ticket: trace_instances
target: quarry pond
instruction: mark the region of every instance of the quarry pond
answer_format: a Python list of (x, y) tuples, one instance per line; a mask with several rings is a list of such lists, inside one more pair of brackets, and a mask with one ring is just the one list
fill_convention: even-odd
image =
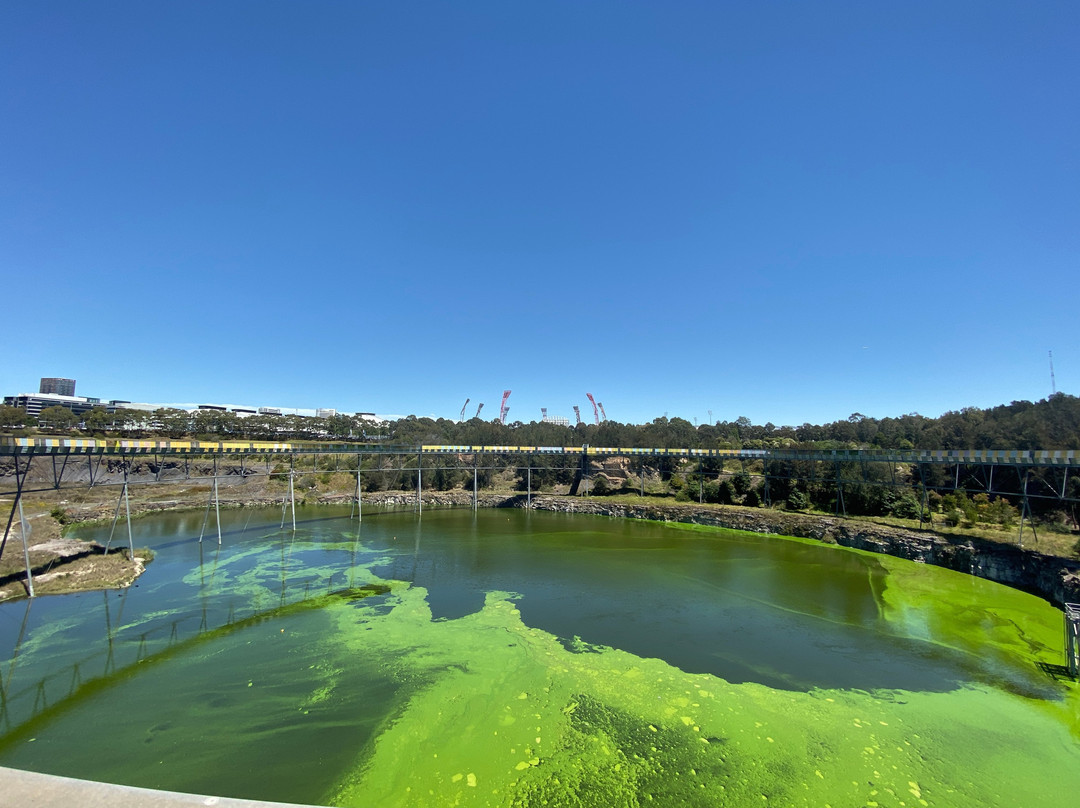
[[(512, 509), (381, 510), (351, 520), (348, 508), (309, 507), (282, 528), (280, 508), (223, 511), (224, 534), (199, 541), (202, 510), (137, 519), (135, 545), (153, 548), (157, 558), (131, 589), (0, 603), (0, 765), (151, 788), (288, 802), (342, 806), (1011, 806), (1065, 805), (1080, 791), (1080, 697), (1063, 675), (1062, 613), (1034, 596), (940, 568), (808, 541), (708, 528)], [(107, 528), (82, 530), (79, 537), (105, 539)]]

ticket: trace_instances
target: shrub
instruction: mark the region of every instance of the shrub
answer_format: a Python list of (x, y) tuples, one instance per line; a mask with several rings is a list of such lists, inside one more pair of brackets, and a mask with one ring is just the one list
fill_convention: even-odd
[(788, 509), (798, 511), (807, 510), (810, 506), (810, 501), (807, 495), (797, 488), (791, 491), (786, 500)]
[(905, 492), (892, 503), (889, 510), (890, 514), (895, 517), (905, 519), (918, 519), (920, 515), (920, 505), (914, 494), (909, 492)]

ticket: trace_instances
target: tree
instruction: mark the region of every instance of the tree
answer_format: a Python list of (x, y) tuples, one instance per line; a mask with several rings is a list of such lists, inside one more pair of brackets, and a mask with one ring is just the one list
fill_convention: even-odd
[(23, 409), (6, 405), (0, 405), (0, 429), (8, 430), (21, 428), (32, 422), (33, 419)]
[(103, 407), (95, 407), (83, 415), (83, 425), (86, 431), (102, 432), (111, 427), (114, 420), (112, 416), (108, 414)]
[(153, 419), (158, 425), (158, 429), (170, 438), (181, 438), (189, 435), (191, 430), (191, 414), (183, 410), (172, 408), (160, 408), (153, 413)]
[(46, 426), (54, 430), (65, 431), (73, 429), (80, 421), (80, 417), (68, 408), (57, 405), (45, 408), (40, 413), (38, 417), (39, 422), (42, 426)]

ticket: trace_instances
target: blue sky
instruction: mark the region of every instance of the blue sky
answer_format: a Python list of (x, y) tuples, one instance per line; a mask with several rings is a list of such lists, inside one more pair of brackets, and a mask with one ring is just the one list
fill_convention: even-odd
[(79, 393), (138, 401), (229, 402), (456, 417), (467, 397), (494, 418), (503, 389), (511, 389), (509, 421), (590, 411), (591, 391), (615, 421), (644, 422), (659, 416), (785, 424), (988, 406), (1049, 395), (1051, 349), (1059, 392), (1079, 393), (1080, 355), (1075, 325), (1080, 297), (1080, 4), (1073, 2), (544, 2), (43, 2), (0, 5), (0, 292), (6, 324), (0, 394), (35, 390), (39, 376), (76, 377)]

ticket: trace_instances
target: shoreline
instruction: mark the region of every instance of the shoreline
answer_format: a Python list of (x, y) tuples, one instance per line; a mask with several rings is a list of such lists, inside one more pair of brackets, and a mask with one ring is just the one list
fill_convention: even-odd
[[(1042, 597), (1060, 609), (1064, 603), (1080, 601), (1080, 561), (981, 538), (944, 535), (931, 530), (914, 530), (841, 517), (735, 506), (705, 506), (681, 503), (633, 503), (535, 493), (531, 498), (531, 509), (710, 526), (766, 535), (787, 536), (882, 554), (942, 567), (1000, 583)], [(35, 514), (33, 528), (45, 534), (43, 541), (30, 543), (36, 594), (61, 594), (78, 591), (124, 588), (135, 582), (153, 555), (139, 549), (130, 561), (123, 547), (105, 555), (100, 544), (66, 537), (67, 529), (110, 522), (112, 506), (107, 503), (88, 504), (69, 510), (64, 526), (48, 514)], [(0, 603), (26, 596), (20, 541), (12, 535), (5, 553), (7, 572), (0, 576)], [(197, 510), (204, 505), (184, 497), (132, 504), (132, 518), (165, 512)], [(424, 493), (422, 501), (425, 506), (468, 507), (472, 502), (472, 492), (458, 491)], [(390, 491), (365, 494), (363, 504), (379, 506), (415, 506), (416, 496), (414, 492)], [(527, 507), (526, 495), (486, 493), (477, 497), (480, 508)], [(280, 497), (223, 498), (221, 508), (269, 507), (281, 504)], [(352, 503), (351, 494), (323, 494), (301, 505), (314, 508)], [(109, 561), (110, 570), (102, 570), (102, 560)], [(17, 554), (18, 560), (14, 571), (10, 559)]]

